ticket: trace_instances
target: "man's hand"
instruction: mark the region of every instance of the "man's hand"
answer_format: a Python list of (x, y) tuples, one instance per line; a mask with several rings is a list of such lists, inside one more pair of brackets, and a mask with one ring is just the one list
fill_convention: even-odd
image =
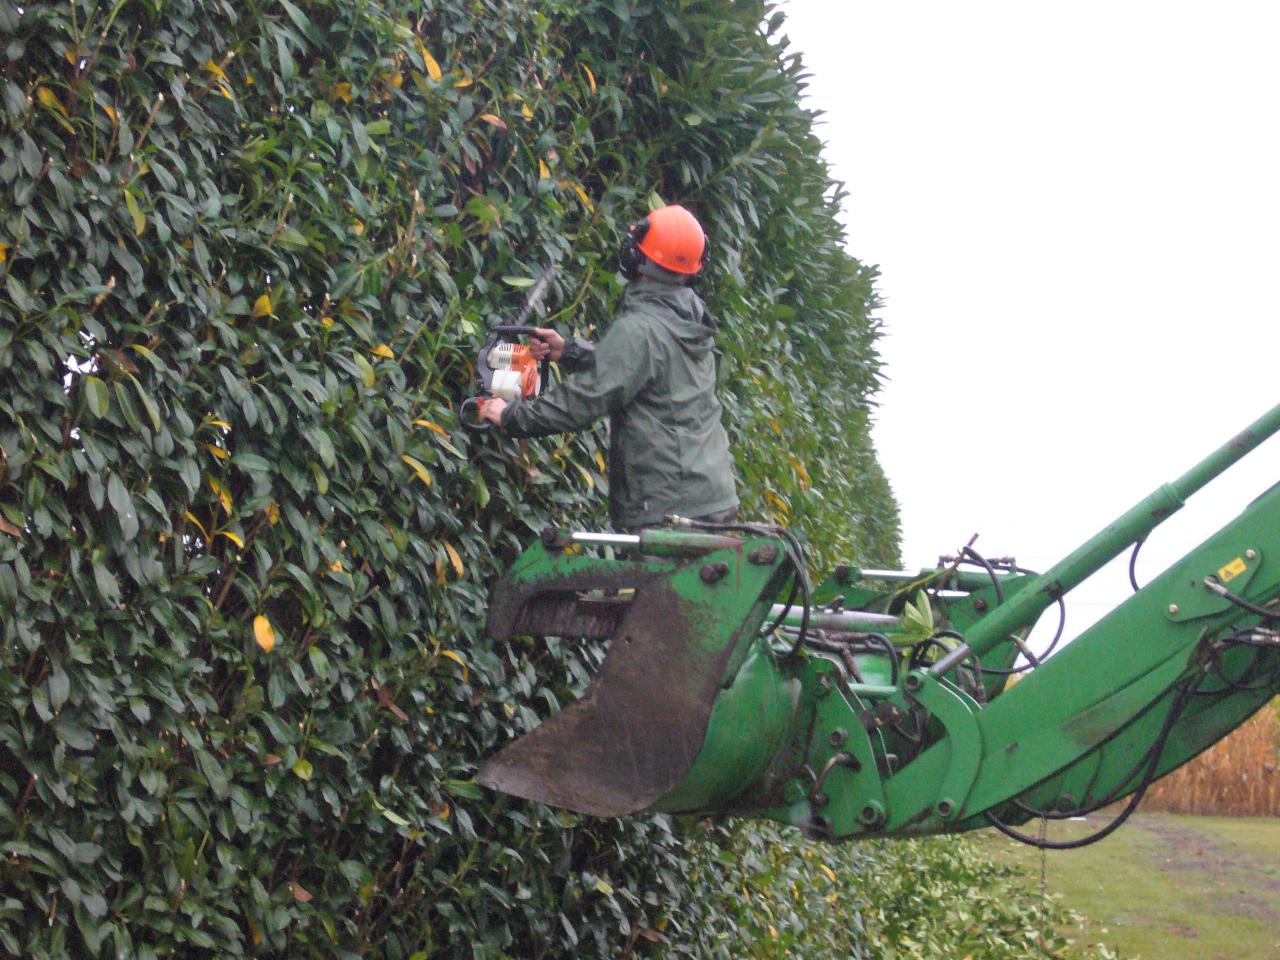
[(507, 406), (507, 402), (500, 398), (478, 399), (477, 411), (482, 422), (486, 420), (500, 427), (502, 414)]
[(535, 328), (535, 332), (529, 343), (530, 354), (537, 360), (547, 359), (553, 361), (558, 361), (562, 356), (565, 345), (565, 339), (552, 328)]

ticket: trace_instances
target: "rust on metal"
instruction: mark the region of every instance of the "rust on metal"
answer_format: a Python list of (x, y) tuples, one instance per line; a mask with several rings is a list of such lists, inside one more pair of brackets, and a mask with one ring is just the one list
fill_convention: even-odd
[[(591, 575), (556, 581), (553, 601), (538, 596), (536, 586), (512, 592), (490, 608), (489, 635), (499, 637), (537, 626), (559, 630), (575, 622), (601, 632), (612, 617), (612, 643), (600, 670), (583, 697), (484, 763), (476, 777), (485, 787), (595, 816), (618, 816), (645, 810), (686, 777), (702, 747), (712, 707), (735, 645), (727, 635), (721, 649), (709, 650), (695, 639), (707, 639), (707, 625), (664, 579), (638, 570), (604, 576)], [(609, 588), (635, 588), (633, 599), (594, 609), (582, 609), (582, 591)]]

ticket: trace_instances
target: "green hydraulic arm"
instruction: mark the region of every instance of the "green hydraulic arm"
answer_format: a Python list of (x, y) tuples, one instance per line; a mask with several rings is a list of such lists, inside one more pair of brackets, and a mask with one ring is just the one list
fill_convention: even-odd
[(910, 573), (841, 567), (811, 588), (799, 543), (785, 530), (761, 525), (712, 526), (676, 520), (668, 527), (627, 535), (548, 529), (494, 589), (486, 630), (496, 640), (516, 635), (578, 637), (610, 643), (601, 669), (582, 697), (486, 761), (477, 778), (492, 789), (594, 815), (619, 816), (645, 811), (736, 814), (776, 819), (820, 839), (921, 835), (994, 825), (1012, 835), (1029, 818), (1074, 816), (1129, 797), (1131, 810), (1147, 786), (1240, 725), (1280, 688), (1280, 484), (1247, 505), (1240, 515), (1052, 656), (1037, 656), (1024, 641), (1032, 625), (1080, 582), (1145, 537), (1207, 482), (1280, 429), (1279, 405), (1173, 483), (1166, 483), (1042, 575), (966, 550), (939, 568)]

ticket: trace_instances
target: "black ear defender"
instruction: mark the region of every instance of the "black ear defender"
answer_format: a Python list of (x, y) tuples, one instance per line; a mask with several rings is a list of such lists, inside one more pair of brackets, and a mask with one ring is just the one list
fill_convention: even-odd
[(619, 254), (619, 267), (622, 274), (628, 281), (637, 278), (640, 265), (644, 262), (645, 256), (639, 248), (651, 226), (647, 217), (630, 225), (628, 232), (622, 241)]

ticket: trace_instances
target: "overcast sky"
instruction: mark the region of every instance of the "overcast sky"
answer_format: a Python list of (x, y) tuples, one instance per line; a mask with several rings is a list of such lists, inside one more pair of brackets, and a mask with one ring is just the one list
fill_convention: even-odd
[[(879, 268), (887, 375), (873, 436), (901, 508), (904, 562), (914, 570), (979, 534), (978, 550), (1044, 570), (1165, 481), (1171, 481), (1280, 401), (1280, 54), (1280, 5), (1251, 2), (909, 2), (889, 0), (786, 0), (787, 33), (811, 73), (808, 105), (826, 113), (819, 129), (834, 176), (848, 185), (844, 214), (850, 253)], [(1139, 560), (1139, 579), (1148, 580), (1220, 526), (1280, 477), (1280, 439), (1273, 439), (1204, 491), (1151, 537)], [(1072, 594), (1068, 635), (1128, 594), (1123, 563)]]

